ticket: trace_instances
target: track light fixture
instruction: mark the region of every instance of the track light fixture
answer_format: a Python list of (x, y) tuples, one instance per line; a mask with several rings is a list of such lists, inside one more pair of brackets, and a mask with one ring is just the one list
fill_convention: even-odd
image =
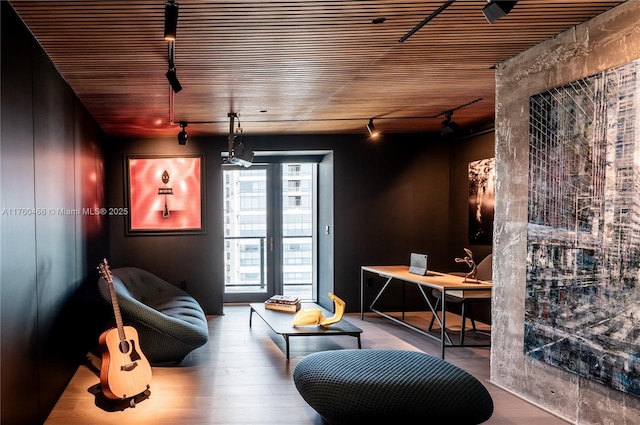
[(175, 65), (175, 42), (172, 41), (168, 43), (168, 60), (169, 68), (166, 74), (166, 76), (174, 92), (177, 93), (183, 89), (177, 77)]
[(166, 76), (174, 92), (177, 93), (182, 90), (182, 86), (178, 80), (175, 67), (171, 66), (173, 67), (170, 67), (166, 74)]
[(379, 135), (379, 131), (377, 131), (375, 127), (373, 122), (373, 118), (372, 117), (369, 121), (369, 122), (366, 127), (368, 131), (371, 138), (375, 138)]
[(517, 1), (504, 1), (488, 0), (488, 4), (481, 10), (489, 23), (493, 23), (504, 16), (508, 14), (513, 8), (516, 5)]
[(175, 0), (168, 0), (165, 6), (164, 38), (167, 41), (175, 41), (176, 39), (177, 28), (178, 14), (178, 10), (179, 6)]
[(444, 113), (446, 119), (442, 123), (441, 132), (442, 136), (449, 136), (456, 132), (460, 129), (459, 125), (452, 120), (453, 111), (451, 110)]
[(179, 145), (186, 145), (188, 136), (186, 131), (185, 128), (189, 125), (184, 121), (180, 121), (180, 125), (181, 129), (177, 136)]

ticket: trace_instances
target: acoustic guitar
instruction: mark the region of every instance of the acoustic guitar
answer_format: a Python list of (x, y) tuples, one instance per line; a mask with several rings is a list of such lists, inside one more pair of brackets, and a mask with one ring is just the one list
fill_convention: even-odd
[(135, 328), (123, 324), (110, 270), (106, 258), (98, 266), (101, 275), (108, 284), (113, 309), (116, 323), (116, 327), (103, 332), (99, 339), (102, 352), (102, 362), (100, 370), (100, 382), (103, 393), (110, 399), (124, 399), (134, 397), (150, 388), (150, 383), (152, 375), (151, 366), (141, 350), (139, 345), (138, 334)]

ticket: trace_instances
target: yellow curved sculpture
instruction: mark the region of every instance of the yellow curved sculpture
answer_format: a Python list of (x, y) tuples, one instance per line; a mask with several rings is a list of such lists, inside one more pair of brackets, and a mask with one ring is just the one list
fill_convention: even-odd
[(322, 318), (322, 310), (315, 308), (305, 308), (307, 309), (302, 309), (297, 312), (292, 322), (292, 326), (304, 326), (315, 325), (319, 324)]
[(325, 327), (329, 326), (340, 321), (344, 313), (346, 303), (341, 299), (332, 293), (328, 293), (328, 296), (334, 301), (335, 311), (334, 316), (327, 318), (323, 317), (321, 309), (316, 308), (302, 309), (297, 313), (292, 322), (292, 326), (302, 326), (319, 325)]

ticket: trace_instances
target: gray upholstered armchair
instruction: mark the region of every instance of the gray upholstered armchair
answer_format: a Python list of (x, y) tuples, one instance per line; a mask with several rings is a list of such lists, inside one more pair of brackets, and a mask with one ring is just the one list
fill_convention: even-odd
[[(111, 270), (119, 307), (124, 325), (133, 326), (138, 332), (140, 347), (150, 363), (181, 362), (188, 353), (208, 342), (208, 328), (205, 314), (196, 300), (187, 293), (147, 271), (138, 268), (126, 267)], [(101, 277), (98, 283), (101, 296), (110, 304), (111, 298), (107, 282)]]

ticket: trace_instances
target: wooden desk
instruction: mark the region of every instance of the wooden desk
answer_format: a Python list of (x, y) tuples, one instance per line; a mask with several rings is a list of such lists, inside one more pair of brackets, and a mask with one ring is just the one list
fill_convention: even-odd
[[(431, 271), (425, 276), (409, 273), (409, 267), (405, 265), (392, 265), (388, 266), (361, 266), (361, 319), (364, 320), (364, 305), (365, 277), (366, 273), (372, 273), (388, 279), (375, 297), (369, 308), (373, 312), (419, 332), (429, 337), (439, 339), (429, 332), (412, 325), (402, 320), (385, 313), (373, 307), (394, 280), (415, 284), (419, 290), (431, 312), (440, 325), (441, 356), (444, 360), (446, 347), (472, 346), (468, 345), (454, 344), (446, 330), (446, 303), (447, 297), (490, 299), (492, 286), (491, 282), (464, 282), (465, 277)], [(442, 291), (441, 304), (441, 317), (439, 317), (424, 289), (425, 287)], [(487, 346), (490, 344), (473, 344), (473, 346)]]

